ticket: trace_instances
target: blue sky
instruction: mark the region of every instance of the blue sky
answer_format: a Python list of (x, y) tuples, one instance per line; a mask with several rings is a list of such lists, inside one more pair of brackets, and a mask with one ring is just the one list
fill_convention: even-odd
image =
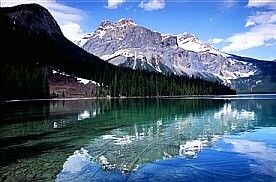
[(122, 18), (130, 18), (140, 25), (155, 31), (165, 34), (180, 34), (184, 32), (189, 32), (194, 34), (202, 40), (210, 43), (225, 52), (254, 58), (270, 60), (276, 59), (276, 0), (222, 0), (218, 1), (214, 0), (140, 0), (47, 0), (23, 0), (19, 1), (7, 0), (2, 0), (2, 6), (10, 6), (21, 3), (38, 3), (47, 8), (57, 20), (65, 36), (71, 40), (75, 40), (89, 32), (93, 32), (99, 25), (102, 20), (106, 20), (117, 21)]

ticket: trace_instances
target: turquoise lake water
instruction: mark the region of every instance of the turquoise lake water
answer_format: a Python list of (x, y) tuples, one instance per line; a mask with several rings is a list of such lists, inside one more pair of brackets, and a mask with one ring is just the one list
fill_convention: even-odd
[(0, 181), (10, 180), (35, 181), (213, 181), (276, 181), (276, 95), (240, 95), (236, 96), (198, 97), (147, 99), (82, 100), (31, 101), (9, 102), (1, 104), (0, 143)]

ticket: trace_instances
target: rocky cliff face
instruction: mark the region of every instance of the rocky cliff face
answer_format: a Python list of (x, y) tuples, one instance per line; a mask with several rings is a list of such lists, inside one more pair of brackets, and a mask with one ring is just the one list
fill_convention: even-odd
[(11, 12), (9, 8), (4, 8), (0, 11), (5, 16), (9, 17), (10, 23), (14, 27), (11, 29), (16, 30), (16, 28), (22, 28), (27, 29), (30, 31), (38, 33), (57, 34), (62, 35), (62, 32), (60, 28), (55, 20), (49, 12), (48, 10), (37, 4), (30, 4), (26, 5), (22, 5), (13, 7), (13, 12), (12, 10)]
[(223, 53), (211, 45), (198, 39), (195, 35), (188, 33), (184, 33), (180, 35), (163, 35), (138, 25), (130, 19), (122, 19), (117, 22), (103, 21), (95, 32), (88, 34), (82, 39), (74, 42), (87, 51), (117, 66), (128, 67), (135, 69), (142, 69), (167, 74), (171, 73), (181, 75), (198, 76), (210, 80), (219, 80), (226, 84), (231, 86), (236, 89), (239, 89), (241, 84), (246, 80), (248, 85), (244, 90), (249, 90), (257, 87), (263, 82), (260, 80), (254, 80), (254, 83), (247, 80), (249, 78), (260, 75), (264, 72), (255, 64), (238, 58), (240, 57)]

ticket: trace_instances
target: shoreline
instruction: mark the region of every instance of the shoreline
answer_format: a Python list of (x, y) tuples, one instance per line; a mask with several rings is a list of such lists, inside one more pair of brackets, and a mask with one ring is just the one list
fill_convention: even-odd
[(276, 93), (254, 93), (250, 94), (245, 94), (227, 95), (191, 95), (173, 96), (138, 96), (128, 97), (124, 96), (120, 97), (83, 97), (77, 98), (79, 97), (69, 98), (58, 98), (40, 99), (18, 99), (1, 101), (1, 103), (7, 103), (20, 102), (39, 101), (60, 101), (65, 100), (63, 101), (78, 100), (103, 100), (122, 99), (154, 99), (152, 98), (160, 99), (165, 98), (176, 99), (180, 98), (187, 99), (198, 99), (203, 98), (201, 99), (207, 98), (214, 97), (223, 99), (224, 97), (231, 99), (232, 97), (241, 96), (239, 97), (248, 96), (253, 96), (260, 95), (258, 96), (265, 95), (276, 95)]

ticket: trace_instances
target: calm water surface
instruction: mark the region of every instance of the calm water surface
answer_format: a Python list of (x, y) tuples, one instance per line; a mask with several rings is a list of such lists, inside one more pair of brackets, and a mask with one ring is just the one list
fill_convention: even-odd
[(25, 181), (159, 181), (276, 181), (276, 95), (240, 95), (232, 96), (185, 98), (93, 100), (41, 101), (13, 102), (1, 104), (0, 139), (0, 181), (10, 180)]

